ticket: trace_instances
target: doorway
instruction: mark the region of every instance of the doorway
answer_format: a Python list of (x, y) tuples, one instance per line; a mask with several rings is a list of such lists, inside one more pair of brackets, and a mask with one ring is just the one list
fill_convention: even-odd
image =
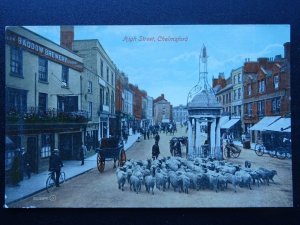
[(36, 173), (38, 172), (38, 160), (37, 143), (37, 137), (28, 137), (27, 140), (27, 149), (29, 157), (29, 160), (31, 168), (31, 172)]

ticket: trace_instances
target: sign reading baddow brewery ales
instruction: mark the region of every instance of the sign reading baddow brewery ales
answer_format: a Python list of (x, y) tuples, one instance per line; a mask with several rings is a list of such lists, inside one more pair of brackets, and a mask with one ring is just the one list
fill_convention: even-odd
[(10, 31), (6, 31), (6, 42), (7, 44), (22, 48), (37, 55), (42, 56), (48, 59), (65, 65), (78, 71), (82, 72), (83, 70), (83, 64), (80, 62), (64, 55), (57, 52), (43, 45), (39, 44), (20, 35)]

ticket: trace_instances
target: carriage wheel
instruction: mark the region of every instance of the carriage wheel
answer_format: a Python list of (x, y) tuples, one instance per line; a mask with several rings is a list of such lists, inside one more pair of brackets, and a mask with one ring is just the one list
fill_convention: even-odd
[(100, 173), (101, 171), (101, 174), (104, 170), (105, 166), (105, 159), (102, 155), (98, 153), (97, 158), (97, 167)]
[(126, 154), (123, 148), (120, 152), (119, 160), (118, 163), (121, 168), (125, 163), (126, 161)]
[(236, 158), (238, 158), (240, 154), (241, 153), (237, 151), (235, 152), (231, 151), (231, 157)]
[(277, 158), (282, 160), (287, 158), (287, 152), (281, 147), (280, 146), (278, 150), (277, 148), (276, 155)]

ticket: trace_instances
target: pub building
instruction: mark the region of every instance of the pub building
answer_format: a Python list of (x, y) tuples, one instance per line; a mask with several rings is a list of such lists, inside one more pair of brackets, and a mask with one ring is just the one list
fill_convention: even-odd
[(28, 152), (30, 156), (31, 172), (36, 173), (47, 170), (49, 158), (53, 149), (58, 148), (61, 156), (63, 160), (72, 160), (77, 159), (80, 145), (84, 139), (83, 132), (86, 128), (88, 111), (81, 110), (81, 77), (83, 69), (83, 59), (65, 48), (23, 27), (15, 26), (13, 27), (7, 27), (5, 33), (5, 77), (6, 81), (5, 88), (6, 102), (5, 106), (6, 118), (6, 137), (10, 142), (10, 148), (6, 148), (6, 174), (9, 174), (10, 164), (14, 155), (12, 149), (20, 148), (24, 147)]

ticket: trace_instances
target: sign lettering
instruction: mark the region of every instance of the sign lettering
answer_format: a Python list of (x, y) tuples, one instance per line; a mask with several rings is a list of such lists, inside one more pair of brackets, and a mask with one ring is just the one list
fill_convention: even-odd
[(13, 45), (17, 47), (20, 47), (38, 55), (44, 57), (48, 59), (65, 65), (78, 71), (82, 72), (83, 70), (83, 63), (68, 57), (42, 45), (37, 43), (11, 31), (6, 31), (6, 42), (11, 45)]

